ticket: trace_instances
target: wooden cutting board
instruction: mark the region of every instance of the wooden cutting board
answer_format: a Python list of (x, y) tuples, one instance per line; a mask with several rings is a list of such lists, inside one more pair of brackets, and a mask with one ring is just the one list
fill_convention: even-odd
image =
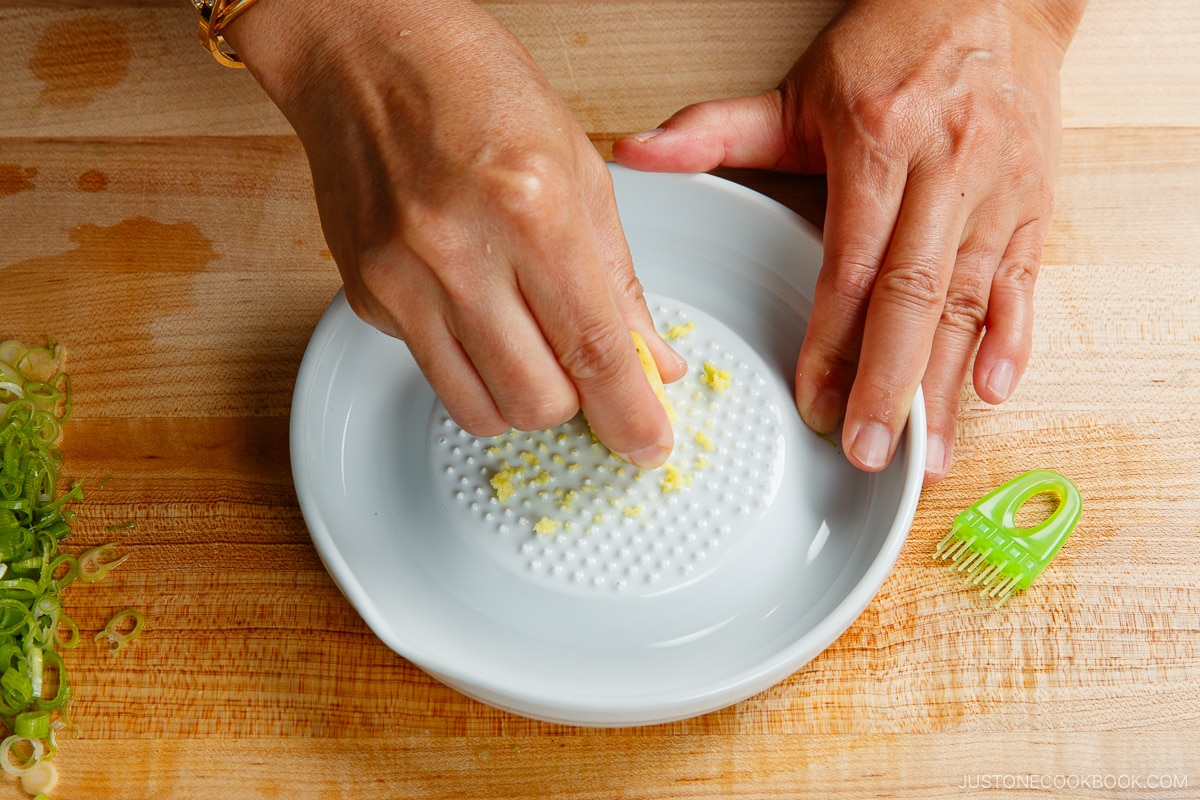
[[(183, 0), (46, 3), (11, 0), (0, 7), (0, 338), (56, 339), (66, 344), (77, 400), (65, 443), (68, 469), (88, 486), (68, 549), (113, 541), (132, 558), (103, 583), (69, 589), (66, 600), (85, 638), (70, 655), (76, 728), (62, 737), (60, 798), (361, 797), (599, 798), (943, 796), (1056, 796), (1055, 780), (1113, 780), (1076, 789), (1079, 796), (1195, 797), (1200, 780), (1200, 334), (1200, 8), (1184, 0), (1093, 3), (1064, 68), (1064, 138), (1057, 207), (1039, 283), (1034, 358), (1015, 398), (993, 409), (965, 389), (956, 465), (947, 480), (925, 490), (902, 558), (869, 609), (830, 649), (785, 682), (729, 709), (667, 726), (595, 731), (538, 723), (489, 708), (446, 688), (380, 644), (337, 591), (313, 551), (290, 481), (287, 433), (290, 395), (305, 343), (340, 281), (319, 229), (305, 157), (285, 122), (244, 72), (220, 70), (196, 44), (193, 12)], [(763, 90), (773, 85), (839, 5), (831, 2), (538, 0), (484, 4), (523, 39), (605, 155), (617, 134), (650, 128), (686, 102)], [(960, 509), (1003, 480), (1030, 467), (1055, 468), (1075, 479), (1086, 501), (1084, 521), (1048, 572), (1002, 614), (988, 611), (930, 564), (930, 553)], [(821, 223), (823, 181), (725, 172)], [(132, 648), (112, 657), (90, 639), (116, 609), (144, 609), (149, 629)]]

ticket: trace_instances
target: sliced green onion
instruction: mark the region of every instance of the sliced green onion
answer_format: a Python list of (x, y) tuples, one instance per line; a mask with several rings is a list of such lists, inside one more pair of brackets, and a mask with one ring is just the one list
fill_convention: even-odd
[[(40, 740), (13, 734), (0, 742), (0, 768), (11, 775), (19, 776), (35, 766), (41, 759), (45, 751), (44, 746)], [(28, 755), (23, 755), (14, 749), (19, 748), (28, 751)]]
[[(64, 710), (70, 699), (72, 692), (67, 671), (61, 656), (55, 650), (45, 650), (44, 655), (43, 678), (43, 687), (42, 696), (35, 699), (36, 708), (47, 711)], [(55, 688), (53, 695), (47, 696), (47, 684), (52, 682)], [(50, 680), (45, 676), (50, 676)]]
[(78, 645), (81, 640), (77, 625), (71, 617), (64, 612), (60, 612), (55, 620), (53, 635), (55, 644), (61, 649), (72, 649)]
[[(90, 583), (102, 579), (109, 571), (118, 566), (128, 559), (128, 554), (112, 561), (102, 562), (101, 558), (110, 558), (114, 552), (115, 543), (108, 543), (85, 551), (78, 556), (78, 578), (85, 583)], [(0, 590), (4, 583), (0, 580)]]
[[(33, 599), (40, 596), (42, 588), (36, 581), (28, 578), (14, 578), (12, 579), (0, 580), (0, 598), (10, 598)], [(36, 568), (40, 567), (40, 559), (36, 564)]]
[(57, 402), (62, 396), (62, 391), (53, 385), (49, 383), (41, 381), (27, 381), (23, 387), (18, 387), (23, 390), (23, 394), (28, 397), (37, 404), (52, 404)]
[(16, 557), (28, 548), (30, 541), (29, 533), (26, 529), (18, 520), (17, 512), (9, 509), (0, 509), (0, 559), (4, 560), (6, 567), (8, 561)]
[(57, 373), (60, 356), (56, 349), (49, 346), (36, 346), (28, 348), (24, 354), (16, 361), (15, 366), (26, 381), (44, 381), (49, 379)]
[(15, 339), (10, 339), (0, 342), (0, 361), (9, 364), (15, 364), (28, 349), (28, 346)]
[(22, 630), (29, 622), (32, 617), (28, 605), (25, 601), (9, 597), (2, 597), (0, 601), (0, 636), (11, 636)]
[(37, 796), (46, 797), (46, 792), (53, 790), (57, 782), (57, 768), (49, 759), (48, 755), (22, 774), (20, 779), (22, 788), (27, 794), (34, 796), (35, 800)]
[(40, 408), (34, 415), (33, 422), (34, 444), (40, 447), (52, 446), (58, 443), (61, 438), (62, 430), (61, 423), (52, 413)]
[(0, 688), (3, 692), (5, 699), (11, 701), (9, 705), (20, 706), (27, 705), (34, 700), (32, 678), (23, 670), (19, 670), (14, 667), (9, 667), (0, 677)]
[(0, 645), (0, 673), (12, 666), (14, 659), (22, 656), (22, 647), (11, 642)]
[(55, 643), (55, 630), (58, 614), (48, 615), (40, 615), (34, 612), (33, 617), (28, 623), (24, 633), (26, 649), (32, 648), (47, 649), (53, 647)]
[[(80, 644), (78, 624), (64, 611), (61, 593), (78, 578), (87, 583), (101, 578), (127, 558), (113, 558), (112, 544), (90, 549), (80, 559), (60, 551), (60, 542), (67, 538), (76, 513), (67, 506), (83, 498), (82, 484), (77, 481), (60, 493), (64, 460), (58, 446), (72, 409), (71, 380), (62, 369), (62, 350), (54, 343), (31, 348), (14, 339), (0, 342), (0, 721), (12, 734), (0, 744), (0, 768), (20, 777), (27, 793), (45, 798), (58, 776), (50, 759), (57, 749), (56, 732), (69, 724), (72, 687), (60, 652)], [(141, 633), (145, 618), (127, 611), (117, 615), (103, 634), (119, 649)]]
[(78, 561), (74, 556), (67, 554), (62, 554), (48, 564), (45, 575), (45, 579), (52, 583), (56, 591), (60, 592), (72, 583), (78, 575)]
[(46, 711), (21, 712), (23, 713), (17, 715), (14, 722), (14, 734), (29, 739), (46, 739), (50, 733), (51, 714)]
[[(145, 617), (143, 613), (135, 609), (125, 609), (117, 612), (109, 621), (104, 629), (96, 635), (95, 640), (98, 641), (107, 638), (111, 645), (110, 652), (115, 653), (140, 636), (145, 624)], [(132, 621), (132, 626), (127, 630), (123, 629)]]
[(44, 664), (43, 649), (38, 646), (31, 646), (26, 649), (27, 666), (32, 692), (32, 697), (36, 699), (42, 697), (43, 685), (43, 672)]
[(23, 379), (18, 370), (8, 361), (3, 358), (0, 353), (0, 381), (17, 384), (19, 386), (23, 384)]
[(43, 558), (40, 556), (31, 556), (31, 557), (13, 561), (8, 564), (9, 570), (5, 575), (9, 575), (9, 580), (15, 580), (15, 576), (21, 577), (39, 574), (43, 564)]
[(18, 498), (25, 481), (20, 477), (15, 477), (6, 473), (0, 472), (0, 498), (10, 501), (18, 501), (25, 504), (24, 498)]
[(82, 483), (77, 481), (73, 483), (69, 490), (56, 500), (40, 505), (37, 510), (39, 517), (44, 518), (56, 513), (61, 516), (61, 509), (69, 502), (83, 499)]
[(52, 721), (49, 733), (45, 740), (47, 749), (46, 758), (52, 758), (56, 753), (58, 749), (57, 740), (57, 735), (58, 731), (68, 726), (66, 722), (61, 718)]

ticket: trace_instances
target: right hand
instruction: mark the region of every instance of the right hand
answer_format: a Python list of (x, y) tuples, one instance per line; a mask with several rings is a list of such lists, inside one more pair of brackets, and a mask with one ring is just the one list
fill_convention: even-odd
[(512, 427), (528, 431), (562, 424), (582, 408), (600, 441), (639, 467), (663, 464), (673, 445), (672, 429), (639, 364), (629, 330), (646, 338), (665, 381), (679, 379), (687, 366), (656, 333), (618, 220), (610, 174), (587, 137), (520, 43), (492, 17), (467, 0), (363, 0), (338, 6), (336, 21), (313, 25), (302, 0), (271, 0), (254, 6), (225, 30), (230, 43), (297, 131), (309, 157), (322, 225), (352, 308), (364, 321), (404, 341), (454, 420), (473, 435), (492, 436)]

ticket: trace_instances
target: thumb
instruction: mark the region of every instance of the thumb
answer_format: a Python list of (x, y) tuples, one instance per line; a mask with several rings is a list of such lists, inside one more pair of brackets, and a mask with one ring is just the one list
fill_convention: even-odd
[(616, 161), (624, 166), (645, 171), (682, 172), (706, 172), (719, 166), (770, 169), (794, 169), (788, 146), (789, 137), (784, 129), (781, 92), (776, 90), (759, 95), (709, 101), (687, 106), (676, 113), (655, 130), (623, 137), (613, 144), (613, 154)]

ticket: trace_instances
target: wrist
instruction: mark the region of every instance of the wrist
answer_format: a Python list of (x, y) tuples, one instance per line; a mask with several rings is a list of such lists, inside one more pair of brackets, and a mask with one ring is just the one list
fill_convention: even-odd
[(307, 16), (313, 7), (302, 0), (260, 0), (222, 30), (224, 38), (271, 96), (275, 95), (275, 85), (292, 70), (291, 61), (305, 49), (306, 26), (313, 25), (313, 20)]
[(190, 0), (200, 17), (199, 24), (199, 36), (200, 44), (207, 49), (218, 63), (227, 67), (245, 67), (244, 63), (231, 49), (224, 36), (224, 29), (255, 4), (256, 0)]
[(313, 82), (332, 71), (348, 76), (357, 75), (365, 81), (379, 61), (379, 46), (386, 48), (395, 81), (433, 70), (445, 70), (471, 50), (472, 38), (489, 23), (498, 28), (498, 23), (471, 0), (358, 0), (345, 4), (314, 4), (308, 0), (260, 0), (224, 29), (224, 37), (272, 99), (285, 110)]

